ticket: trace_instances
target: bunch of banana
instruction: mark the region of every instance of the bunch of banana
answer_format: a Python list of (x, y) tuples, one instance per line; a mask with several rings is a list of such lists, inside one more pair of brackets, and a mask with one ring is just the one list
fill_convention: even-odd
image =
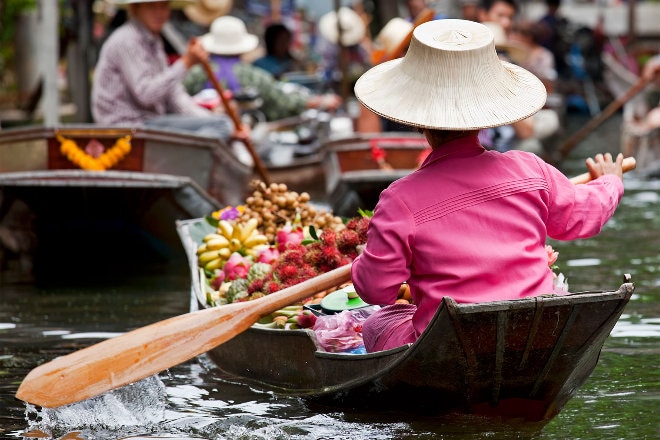
[(199, 266), (210, 271), (221, 268), (224, 264), (234, 252), (238, 252), (243, 255), (250, 255), (255, 256), (257, 251), (262, 247), (267, 244), (267, 237), (257, 230), (258, 221), (255, 217), (245, 222), (239, 222), (233, 223), (226, 220), (220, 220), (216, 231), (205, 236), (197, 251), (198, 261)]

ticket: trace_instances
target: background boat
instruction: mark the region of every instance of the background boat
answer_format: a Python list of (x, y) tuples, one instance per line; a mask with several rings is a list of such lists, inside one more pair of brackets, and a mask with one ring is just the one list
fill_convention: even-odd
[[(367, 354), (330, 353), (317, 348), (313, 331), (308, 329), (284, 330), (265, 328), (256, 325), (207, 353), (212, 362), (232, 380), (239, 380), (260, 389), (301, 397), (307, 401), (346, 408), (394, 408), (434, 414), (468, 414), (507, 420), (522, 420), (542, 426), (554, 417), (590, 375), (596, 365), (602, 346), (632, 295), (634, 285), (628, 280), (617, 291), (589, 292), (564, 296), (552, 295), (477, 304), (459, 304), (446, 297), (427, 329), (414, 344), (386, 351)], [(203, 218), (177, 222), (177, 228), (189, 259), (191, 279), (191, 309), (206, 307), (206, 294), (197, 263), (196, 251), (203, 238), (212, 228)]]
[(430, 147), (422, 135), (414, 132), (388, 132), (371, 134), (358, 134), (331, 139), (324, 144), (322, 150), (326, 182), (326, 197), (334, 213), (341, 216), (355, 216), (358, 208), (372, 210), (375, 206), (381, 192), (393, 181), (406, 175), (418, 168), (422, 153)]
[[(145, 257), (144, 252), (152, 258), (165, 259), (183, 257), (174, 224), (175, 220), (205, 215), (218, 207), (243, 200), (253, 170), (239, 161), (227, 145), (216, 139), (160, 130), (101, 127), (93, 125), (52, 127), (26, 127), (0, 131), (0, 261), (5, 268), (18, 261), (23, 271), (30, 272), (34, 263), (35, 272), (58, 273), (69, 272), (77, 265), (91, 265), (98, 270), (105, 265)], [(126, 140), (129, 146), (122, 151), (120, 138)], [(94, 171), (83, 169), (88, 167), (99, 168)]]

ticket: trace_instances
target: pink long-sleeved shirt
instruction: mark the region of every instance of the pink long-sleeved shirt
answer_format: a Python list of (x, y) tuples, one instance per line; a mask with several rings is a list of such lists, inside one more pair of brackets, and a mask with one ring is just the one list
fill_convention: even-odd
[(352, 280), (359, 295), (368, 303), (383, 305), (394, 304), (401, 282), (408, 281), (417, 310), (412, 322), (418, 336), (431, 319), (444, 296), (450, 296), (458, 302), (482, 302), (538, 295), (553, 292), (553, 279), (545, 246), (547, 236), (561, 241), (595, 236), (614, 212), (623, 194), (623, 184), (617, 176), (607, 175), (583, 185), (574, 185), (560, 172), (533, 154), (517, 151), (502, 153), (485, 150), (474, 136), (455, 140), (431, 152), (419, 170), (391, 184), (381, 195), (369, 227), (365, 251), (353, 263)]

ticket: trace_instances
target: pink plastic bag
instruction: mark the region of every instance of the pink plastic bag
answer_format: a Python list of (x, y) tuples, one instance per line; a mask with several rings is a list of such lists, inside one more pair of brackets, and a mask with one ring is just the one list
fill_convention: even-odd
[(344, 352), (353, 350), (359, 347), (363, 346), (362, 331), (362, 324), (368, 315), (365, 311), (355, 311), (345, 310), (340, 313), (331, 315), (323, 315), (318, 317), (313, 328), (319, 348), (329, 352)]

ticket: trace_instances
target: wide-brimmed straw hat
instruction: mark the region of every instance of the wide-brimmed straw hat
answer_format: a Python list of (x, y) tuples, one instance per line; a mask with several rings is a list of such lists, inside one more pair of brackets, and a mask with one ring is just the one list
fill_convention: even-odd
[(245, 23), (241, 19), (231, 16), (222, 16), (214, 20), (210, 28), (210, 32), (201, 36), (200, 40), (203, 46), (208, 52), (220, 55), (240, 55), (256, 49), (259, 43), (259, 38), (255, 35), (248, 33)]
[(354, 89), (356, 96), (361, 103), (374, 112), (386, 118), (408, 125), (426, 128), (452, 130), (471, 130), (506, 125), (530, 116), (543, 107), (546, 99), (546, 90), (540, 80), (527, 70), (499, 59), (495, 49), (493, 33), (483, 24), (460, 19), (443, 19), (425, 23), (416, 27), (408, 51), (404, 57), (383, 63), (370, 69), (359, 78)]
[[(130, 4), (143, 3), (147, 3), (161, 1), (163, 0), (107, 0), (111, 3), (119, 7), (125, 7)], [(170, 0), (168, 1), (170, 8), (175, 9), (180, 9), (188, 5), (194, 4), (196, 0)]]
[(390, 20), (380, 31), (377, 35), (374, 41), (386, 54), (393, 52), (409, 35), (413, 28), (413, 24), (407, 20), (400, 17), (395, 17)]
[(505, 32), (501, 25), (495, 22), (483, 22), (483, 24), (489, 28), (493, 33), (496, 50), (501, 52), (513, 62), (517, 64), (521, 64), (525, 62), (529, 55), (529, 49), (519, 42), (509, 40), (507, 37)]
[[(341, 25), (342, 33), (341, 42), (343, 46), (354, 46), (361, 42), (366, 33), (366, 27), (364, 22), (360, 16), (352, 9), (348, 7), (341, 7), (339, 10), (339, 20)], [(331, 11), (320, 18), (318, 25), (319, 31), (324, 38), (333, 44), (337, 44), (339, 31), (337, 21), (337, 11)]]
[(208, 26), (217, 18), (229, 13), (232, 7), (232, 0), (198, 0), (193, 4), (186, 5), (183, 10), (184, 14), (192, 21), (203, 26)]

